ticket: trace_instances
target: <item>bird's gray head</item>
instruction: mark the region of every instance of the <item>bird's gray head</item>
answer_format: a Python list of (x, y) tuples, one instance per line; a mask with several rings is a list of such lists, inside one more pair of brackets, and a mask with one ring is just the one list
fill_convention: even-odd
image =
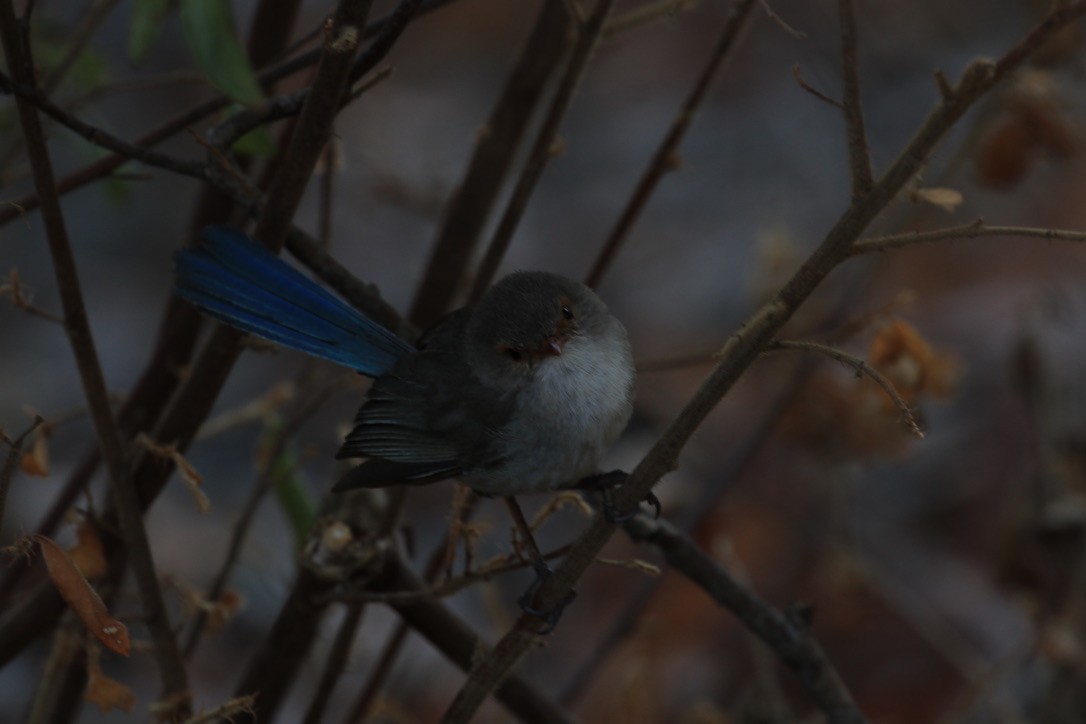
[(542, 272), (517, 272), (504, 278), (484, 295), (472, 312), (466, 331), (469, 352), (479, 369), (497, 377), (506, 379), (527, 378), (536, 366), (576, 349), (578, 337), (603, 333), (608, 327), (609, 315), (605, 305), (594, 292), (581, 283), (558, 275)]

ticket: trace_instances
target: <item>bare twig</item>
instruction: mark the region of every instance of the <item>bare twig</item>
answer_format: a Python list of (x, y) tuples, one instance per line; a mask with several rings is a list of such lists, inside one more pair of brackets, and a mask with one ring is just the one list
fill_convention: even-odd
[(856, 26), (853, 0), (838, 0), (840, 26), (842, 63), (842, 74), (844, 82), (843, 107), (846, 124), (846, 136), (850, 160), (852, 193), (854, 198), (862, 196), (870, 190), (873, 180), (870, 156), (864, 122), (860, 90), (857, 48)]
[(0, 284), (0, 296), (9, 295), (15, 307), (27, 313), (57, 324), (64, 324), (63, 318), (34, 305), (22, 284), (18, 269), (13, 267), (9, 272), (7, 284)]
[(568, 45), (569, 18), (562, 3), (546, 2), (541, 5), (534, 27), (484, 127), (479, 134), (471, 160), (447, 207), (435, 239), (432, 252), (412, 306), (409, 317), (415, 325), (427, 326), (445, 312), (463, 280), (482, 231), (533, 114)]
[(206, 171), (204, 162), (192, 162), (182, 161), (139, 145), (129, 143), (83, 121), (69, 113), (54, 103), (36, 86), (21, 83), (0, 74), (0, 92), (13, 94), (33, 106), (58, 123), (93, 144), (111, 151), (127, 160), (137, 160), (147, 165), (205, 181), (212, 180)]
[(552, 156), (559, 129), (598, 41), (615, 0), (598, 0), (590, 16), (580, 28), (571, 54), (524, 166), (476, 274), (469, 298), (475, 302), (489, 288), (538, 181)]
[[(43, 219), (64, 314), (65, 326), (78, 368), (108, 472), (121, 530), (137, 583), (146, 622), (152, 636), (164, 697), (177, 700), (176, 715), (187, 716), (190, 710), (187, 678), (172, 630), (143, 522), (141, 506), (127, 469), (126, 455), (113, 413), (83, 300), (77, 267), (69, 239), (40, 119), (33, 105), (20, 97), (17, 108), (34, 176), (36, 192), (41, 200)], [(9, 2), (0, 2), (0, 29), (7, 65), (14, 82), (33, 88), (35, 76), (29, 48), (25, 46), (13, 5)]]
[(26, 430), (13, 440), (9, 439), (0, 429), (0, 440), (8, 445), (9, 449), (0, 468), (0, 527), (2, 527), (7, 495), (10, 488), (10, 484), (21, 458), (23, 444), (27, 437), (35, 431), (38, 427), (44, 423), (44, 419), (39, 415), (35, 415), (33, 422)]
[(767, 0), (760, 0), (767, 17), (791, 37), (796, 40), (806, 40), (807, 34), (794, 28), (782, 19), (780, 15), (775, 12)]
[(833, 98), (811, 86), (802, 76), (799, 63), (792, 66), (792, 74), (794, 79), (801, 88), (818, 99), (840, 110), (845, 111), (845, 106), (843, 102)]
[(310, 703), (303, 724), (318, 724), (323, 721), (335, 685), (347, 662), (354, 639), (361, 624), (365, 605), (357, 602), (348, 606), (328, 656), (318, 684), (310, 699)]
[[(692, 398), (631, 474), (624, 487), (615, 494), (615, 505), (620, 510), (632, 508), (650, 492), (654, 484), (677, 464), (677, 458), (692, 434), (753, 361), (764, 351), (787, 321), (837, 264), (847, 257), (852, 245), (871, 221), (886, 207), (924, 164), (940, 140), (974, 103), (1055, 32), (1086, 11), (1086, 0), (1058, 6), (1042, 24), (995, 62), (981, 60), (970, 63), (950, 95), (941, 99), (891, 166), (862, 199), (854, 199), (814, 252), (772, 300), (756, 312), (739, 331), (730, 338), (720, 352), (720, 361)], [(462, 722), (468, 720), (514, 664), (534, 646), (541, 623), (538, 619), (524, 615), (477, 665), (446, 713), (446, 722)], [(539, 589), (535, 605), (546, 608), (558, 605), (589, 566), (616, 528), (599, 515)]]
[[(221, 564), (205, 596), (209, 600), (217, 600), (224, 592), (261, 502), (271, 488), (277, 472), (277, 466), (291, 439), (298, 429), (346, 380), (342, 377), (338, 377), (306, 395), (299, 395), (270, 439), (262, 456), (264, 462), (251, 487), (249, 495), (236, 522), (231, 529), (231, 537)], [(183, 650), (186, 657), (191, 657), (204, 630), (207, 617), (207, 611), (201, 611), (191, 623)], [(308, 365), (302, 374), (303, 379), (298, 382), (299, 387), (307, 386), (304, 378), (311, 375), (312, 366)]]
[(890, 250), (918, 244), (960, 240), (996, 236), (1030, 238), (1079, 242), (1086, 242), (1086, 232), (1073, 230), (1031, 227), (987, 225), (979, 219), (969, 224), (927, 231), (918, 231), (861, 239), (854, 243), (849, 253), (852, 256)]
[(738, 617), (747, 629), (761, 638), (800, 679), (808, 693), (832, 724), (857, 724), (867, 721), (856, 705), (840, 677), (817, 643), (810, 637), (806, 624), (797, 617), (784, 614), (756, 596), (733, 579), (724, 568), (713, 560), (686, 535), (665, 520), (655, 520), (645, 514), (640, 514), (624, 526), (633, 540), (651, 543), (658, 547), (671, 567), (680, 572), (710, 595), (719, 605), (728, 609)]
[[(153, 129), (133, 142), (132, 146), (148, 149), (183, 131), (232, 103), (231, 99), (224, 95), (217, 95), (193, 107)], [(57, 193), (63, 195), (108, 176), (118, 167), (129, 160), (129, 155), (114, 153), (64, 176), (56, 182)], [(257, 75), (258, 82), (266, 86), (316, 64), (322, 55), (319, 48), (261, 71)], [(30, 211), (38, 208), (41, 202), (40, 196), (35, 192), (9, 202), (0, 208), (0, 227)], [(393, 22), (395, 12), (366, 26), (362, 39), (368, 39), (386, 31)], [(418, 14), (437, 9), (456, 0), (425, 0), (418, 9)]]
[[(487, 650), (486, 644), (460, 619), (439, 602), (427, 597), (407, 601), (393, 602), (391, 606), (408, 625), (465, 672), (473, 668), (479, 655)], [(495, 691), (495, 697), (522, 721), (532, 724), (567, 724), (573, 720), (558, 704), (538, 691), (530, 681), (514, 673), (504, 678)], [(422, 583), (397, 556), (389, 556), (387, 575), (381, 584), (389, 590), (407, 591), (424, 587)]]
[(917, 438), (924, 439), (924, 434), (908, 405), (890, 381), (863, 360), (829, 345), (808, 341), (786, 340), (776, 340), (767, 349), (790, 349), (813, 352), (829, 357), (853, 369), (858, 377), (867, 376), (877, 384), (887, 395), (901, 414), (902, 421)]
[(643, 26), (663, 18), (671, 18), (698, 5), (701, 0), (655, 0), (616, 16), (605, 25), (602, 37), (606, 40), (614, 36)]
[(733, 7), (717, 43), (667, 132), (657, 148), (626, 205), (604, 243), (586, 278), (586, 284), (591, 287), (598, 286), (664, 174), (676, 167), (677, 150), (716, 78), (732, 55), (749, 23), (755, 0), (739, 0)]
[(83, 52), (87, 44), (98, 29), (115, 7), (119, 4), (119, 0), (99, 0), (92, 4), (82, 17), (74, 32), (62, 58), (44, 79), (41, 84), (43, 92), (47, 95), (51, 94), (60, 84)]

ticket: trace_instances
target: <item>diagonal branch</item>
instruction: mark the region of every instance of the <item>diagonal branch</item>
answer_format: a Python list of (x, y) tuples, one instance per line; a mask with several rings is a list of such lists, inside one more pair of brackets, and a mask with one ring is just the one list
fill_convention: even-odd
[(533, 29), (480, 134), (468, 167), (445, 211), (425, 271), (410, 312), (411, 322), (426, 327), (445, 312), (464, 277), (466, 269), (478, 244), (478, 240), (534, 113), (569, 44), (569, 20), (564, 4), (546, 1), (541, 7)]
[(670, 566), (701, 588), (721, 606), (729, 610), (752, 632), (774, 651), (778, 656), (800, 679), (811, 697), (832, 724), (860, 724), (867, 721), (856, 705), (836, 670), (818, 645), (809, 635), (807, 623), (800, 616), (784, 614), (746, 589), (680, 530), (663, 519), (654, 520), (646, 515), (640, 514), (625, 524), (625, 530), (632, 540), (653, 544), (661, 551)]
[(890, 250), (918, 244), (971, 239), (975, 238), (997, 236), (1031, 238), (1080, 242), (1086, 242), (1086, 231), (1032, 227), (987, 225), (979, 219), (969, 224), (926, 231), (916, 231), (857, 240), (848, 253), (853, 256)]
[[(854, 199), (809, 258), (771, 301), (762, 307), (723, 345), (717, 366), (631, 474), (623, 490), (614, 495), (617, 509), (633, 509), (665, 474), (676, 467), (681, 450), (706, 417), (750, 365), (765, 350), (792, 315), (841, 261), (848, 257), (852, 246), (875, 216), (889, 204), (926, 161), (948, 131), (980, 97), (1011, 72), (1056, 31), (1086, 12), (1086, 0), (1080, 0), (1057, 7), (1038, 27), (1007, 52), (998, 62), (976, 60), (965, 69), (959, 82), (944, 95), (891, 166), (863, 198)], [(445, 714), (445, 722), (466, 722), (505, 675), (536, 644), (540, 620), (523, 615), (487, 656), (480, 660)], [(599, 515), (572, 547), (568, 555), (540, 587), (534, 604), (544, 610), (560, 604), (617, 528)]]
[(595, 7), (585, 23), (579, 27), (577, 39), (566, 67), (528, 157), (478, 270), (469, 297), (471, 301), (477, 301), (491, 284), (538, 181), (552, 156), (560, 124), (564, 118), (609, 16), (614, 0), (597, 0)]
[(677, 150), (717, 76), (727, 64), (748, 25), (755, 0), (740, 0), (733, 7), (717, 44), (669, 129), (654, 154), (630, 198), (596, 258), (585, 282), (590, 287), (597, 287), (665, 173), (675, 168)]
[(853, 369), (857, 377), (866, 376), (876, 383), (887, 395), (901, 414), (902, 420), (916, 437), (923, 439), (924, 435), (911, 409), (891, 382), (862, 359), (849, 354), (829, 345), (809, 341), (787, 340), (777, 340), (770, 345), (769, 349), (792, 349), (812, 352), (826, 356)]

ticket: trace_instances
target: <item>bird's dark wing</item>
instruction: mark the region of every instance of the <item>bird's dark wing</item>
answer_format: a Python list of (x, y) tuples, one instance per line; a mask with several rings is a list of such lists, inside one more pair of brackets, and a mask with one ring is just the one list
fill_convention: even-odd
[(512, 412), (514, 400), (499, 398), (476, 379), (460, 353), (464, 314), (453, 313), (422, 338), (420, 351), (399, 361), (391, 372), (375, 380), (349, 434), (337, 454), (337, 458), (370, 458), (337, 484), (336, 489), (375, 487), (399, 483), (417, 484), (453, 476), (467, 469), (489, 463), (501, 428)]

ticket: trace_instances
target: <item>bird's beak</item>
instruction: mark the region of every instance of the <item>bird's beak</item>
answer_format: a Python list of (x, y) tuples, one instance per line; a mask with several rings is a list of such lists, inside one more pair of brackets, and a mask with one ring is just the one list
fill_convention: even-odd
[(554, 335), (545, 338), (539, 349), (539, 354), (543, 356), (560, 356), (562, 353), (562, 346), (564, 339)]

